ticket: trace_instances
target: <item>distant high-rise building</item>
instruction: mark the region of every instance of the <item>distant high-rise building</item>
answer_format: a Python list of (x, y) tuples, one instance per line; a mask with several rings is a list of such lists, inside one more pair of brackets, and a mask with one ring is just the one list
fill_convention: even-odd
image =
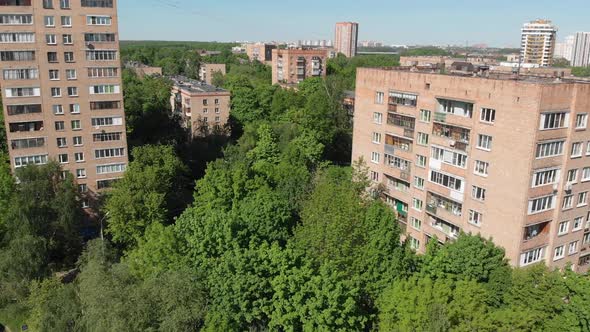
[(586, 67), (590, 65), (590, 32), (579, 32), (575, 34), (575, 39), (573, 47), (573, 53), (571, 61), (572, 66), (581, 67)]
[(554, 58), (562, 58), (567, 60), (571, 62), (572, 60), (573, 50), (574, 48), (575, 36), (566, 36), (565, 41), (560, 43), (556, 43), (554, 55)]
[(521, 48), (521, 56), (524, 63), (531, 63), (538, 64), (541, 66), (551, 66), (556, 42), (557, 27), (553, 25), (551, 21), (541, 19), (524, 24), (522, 29)]
[(336, 24), (335, 41), (335, 46), (336, 52), (344, 54), (347, 57), (351, 57), (356, 56), (357, 51), (358, 31), (358, 23), (350, 22), (340, 22)]
[(74, 175), (81, 195), (83, 208), (89, 208), (95, 200), (97, 192), (108, 187), (123, 175), (128, 163), (125, 121), (123, 102), (116, 0), (47, 1), (17, 1), (1, 1), (0, 26), (3, 42), (0, 51), (0, 61), (2, 65), (1, 84), (5, 123), (12, 168), (44, 164), (51, 160), (57, 161), (63, 169)]

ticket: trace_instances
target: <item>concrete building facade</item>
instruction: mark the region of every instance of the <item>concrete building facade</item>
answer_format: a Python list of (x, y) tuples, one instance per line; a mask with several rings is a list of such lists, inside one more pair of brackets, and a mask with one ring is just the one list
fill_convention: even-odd
[(573, 53), (571, 61), (571, 65), (575, 67), (586, 67), (590, 65), (590, 32), (579, 32), (575, 34), (573, 49)]
[(202, 63), (200, 67), (199, 74), (199, 80), (200, 80), (210, 85), (212, 84), (212, 79), (214, 74), (217, 72), (221, 73), (222, 75), (226, 75), (226, 65), (224, 64), (220, 64)]
[(272, 83), (276, 84), (295, 85), (307, 78), (312, 77), (326, 77), (326, 64), (329, 54), (329, 50), (325, 49), (274, 49), (272, 52)]
[(590, 107), (590, 84), (573, 81), (506, 75), (492, 75), (485, 77), (449, 75), (411, 71), (407, 68), (389, 69), (375, 69), (359, 68), (357, 73), (353, 145), (353, 161), (364, 159), (369, 167), (372, 180), (383, 187), (383, 199), (397, 211), (398, 219), (406, 228), (407, 238), (415, 250), (424, 251), (427, 243), (436, 237), (440, 242), (453, 241), (461, 232), (480, 234), (505, 248), (507, 257), (513, 266), (525, 266), (539, 262), (561, 268), (570, 262), (578, 272), (587, 271), (590, 261), (590, 217), (588, 203), (590, 187), (590, 133), (588, 127), (588, 111)]
[(227, 124), (230, 112), (230, 92), (226, 90), (198, 81), (192, 80), (185, 77), (175, 76), (177, 77), (170, 77), (173, 83), (170, 101), (173, 113), (180, 115), (184, 127), (190, 130), (192, 137), (203, 137), (212, 134), (229, 134)]
[(251, 43), (243, 45), (243, 47), (250, 61), (258, 61), (263, 63), (270, 64), (272, 60), (272, 53), (274, 49), (277, 49), (277, 46), (273, 44), (261, 43)]
[(358, 34), (358, 30), (359, 24), (354, 22), (337, 22), (335, 29), (335, 36), (334, 47), (337, 53), (341, 53), (348, 57), (352, 57), (356, 56), (357, 52)]
[(31, 164), (44, 164), (51, 160), (59, 162), (65, 171), (72, 172), (83, 196), (83, 208), (91, 207), (97, 192), (108, 187), (123, 175), (128, 163), (128, 159), (119, 52), (117, 9), (116, 0), (44, 1), (0, 1), (0, 64), (3, 73), (0, 79), (6, 128), (12, 168), (16, 169)]
[(524, 24), (521, 30), (521, 58), (523, 63), (534, 63), (544, 67), (551, 66), (555, 49), (557, 31), (557, 27), (553, 25), (551, 21), (547, 20), (537, 20)]

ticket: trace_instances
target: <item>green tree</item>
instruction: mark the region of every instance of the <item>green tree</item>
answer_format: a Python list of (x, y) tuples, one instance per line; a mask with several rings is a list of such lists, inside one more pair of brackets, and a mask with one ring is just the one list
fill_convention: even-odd
[(170, 146), (144, 146), (133, 149), (133, 160), (129, 165), (128, 169), (123, 178), (118, 181), (108, 196), (105, 205), (105, 210), (108, 215), (108, 232), (113, 236), (113, 240), (130, 248), (135, 247), (137, 243), (149, 225), (154, 223), (169, 224), (173, 216), (186, 206), (186, 168)]
[(31, 286), (31, 294), (29, 295), (28, 302), (31, 312), (28, 322), (31, 328), (37, 331), (78, 331), (78, 322), (82, 314), (79, 303), (74, 284), (64, 284), (59, 280), (55, 278), (50, 278), (39, 282), (34, 281)]

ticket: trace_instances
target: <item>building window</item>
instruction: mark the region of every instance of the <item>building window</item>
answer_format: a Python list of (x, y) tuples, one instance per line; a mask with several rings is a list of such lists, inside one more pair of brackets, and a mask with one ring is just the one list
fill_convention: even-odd
[(481, 110), (480, 119), (481, 122), (489, 123), (491, 124), (495, 122), (495, 109), (486, 108), (482, 108)]
[(384, 102), (384, 92), (376, 92), (375, 103), (378, 104), (383, 104)]
[(76, 80), (77, 78), (77, 74), (75, 69), (66, 69), (66, 76), (67, 80)]
[(56, 87), (52, 87), (54, 88), (51, 88), (51, 96), (54, 97), (61, 97), (61, 88)]
[(541, 261), (544, 257), (544, 249), (546, 248), (538, 248), (526, 252), (522, 254), (521, 255), (520, 262), (520, 266), (524, 266), (532, 264)]
[(376, 144), (380, 144), (381, 143), (382, 135), (381, 133), (373, 132), (372, 142)]
[(84, 193), (88, 192), (88, 189), (87, 184), (80, 184), (79, 183), (78, 188), (79, 193)]
[(44, 18), (44, 22), (46, 27), (55, 27), (55, 21), (54, 16), (45, 16)]
[(425, 133), (419, 132), (418, 133), (418, 138), (417, 143), (420, 145), (428, 145), (429, 141), (429, 135)]
[(420, 241), (411, 236), (409, 236), (410, 244), (410, 248), (414, 250), (419, 250), (420, 248)]
[(587, 122), (588, 116), (585, 112), (584, 114), (578, 114), (576, 117), (576, 129), (585, 129), (587, 126)]
[(59, 138), (56, 139), (57, 143), (57, 145), (60, 149), (61, 148), (67, 147), (67, 138), (63, 137)]
[(59, 154), (58, 157), (59, 163), (63, 164), (68, 163), (68, 154)]
[(536, 170), (533, 175), (532, 186), (533, 188), (536, 187), (558, 183), (560, 178), (560, 172), (561, 172), (559, 168), (555, 168), (551, 169), (546, 169)]
[(84, 169), (77, 169), (76, 172), (76, 176), (78, 179), (85, 178), (87, 177), (86, 172), (86, 170)]
[(528, 212), (530, 216), (530, 214), (534, 214), (550, 210), (555, 208), (555, 195), (550, 195), (529, 200)]
[(540, 143), (537, 145), (536, 156), (537, 159), (550, 157), (559, 156), (563, 154), (565, 142), (563, 141), (553, 141), (549, 142)]
[(564, 235), (568, 233), (569, 227), (569, 221), (564, 221), (559, 224), (558, 233), (558, 235)]
[(62, 36), (63, 44), (66, 45), (72, 45), (73, 43), (73, 39), (71, 34), (63, 34)]
[(49, 70), (49, 79), (52, 80), (59, 80), (59, 70)]
[(556, 112), (554, 113), (545, 113), (541, 114), (540, 129), (542, 130), (546, 130), (566, 128), (568, 124), (569, 120), (569, 112)]
[(57, 38), (55, 34), (46, 34), (46, 43), (49, 45), (56, 45), (57, 43)]
[(573, 195), (566, 195), (568, 196), (564, 196), (563, 200), (562, 209), (569, 209), (573, 207)]
[(554, 260), (558, 260), (564, 257), (565, 255), (565, 253), (564, 246), (562, 245), (555, 248), (554, 256)]
[(478, 138), (477, 147), (484, 150), (489, 151), (491, 150), (492, 146), (492, 136), (480, 134), (479, 133)]
[(57, 52), (47, 52), (47, 58), (49, 63), (57, 63), (58, 61), (58, 59)]
[(107, 149), (103, 149), (95, 150), (95, 159), (111, 158), (116, 157), (121, 157), (125, 155), (124, 152), (124, 148), (111, 148)]
[(588, 192), (582, 192), (578, 194), (578, 207), (585, 206), (588, 204), (587, 200), (588, 196)]
[(100, 118), (92, 118), (91, 121), (91, 125), (95, 127), (106, 126), (111, 126), (122, 125), (123, 123), (123, 118), (121, 117), (102, 117)]
[(415, 229), (419, 231), (420, 229), (421, 231), (421, 225), (422, 221), (413, 217), (411, 217), (410, 220), (410, 226)]
[(415, 107), (417, 106), (417, 100), (418, 96), (417, 95), (399, 92), (391, 92), (389, 93), (390, 101), (391, 103), (391, 101), (396, 105)]
[(75, 161), (78, 162), (84, 162), (85, 158), (84, 160), (84, 153), (80, 152), (78, 152), (74, 154), (75, 158)]
[(415, 198), (413, 198), (413, 202), (412, 207), (417, 210), (420, 211), (422, 211), (423, 207), (423, 201), (419, 199)]
[(29, 80), (38, 79), (39, 77), (39, 70), (35, 68), (30, 68), (26, 69), (4, 69), (3, 72), (3, 78), (6, 80)]
[(373, 122), (376, 124), (382, 124), (383, 118), (383, 114), (378, 112), (374, 112), (373, 115)]
[(420, 121), (426, 122), (430, 122), (431, 120), (431, 111), (422, 109), (421, 111), (420, 109)]
[(489, 167), (489, 163), (484, 161), (476, 160), (475, 163), (474, 173), (481, 176), (488, 176)]
[(414, 178), (414, 186), (418, 189), (424, 189), (424, 182), (425, 180), (423, 178), (416, 176)]
[(120, 173), (125, 171), (127, 166), (126, 164), (110, 164), (106, 165), (98, 165), (96, 168), (96, 173), (99, 174), (105, 174)]
[(583, 216), (581, 217), (576, 217), (573, 222), (573, 226), (572, 230), (573, 232), (577, 231), (582, 230), (584, 221), (584, 217)]
[(103, 50), (87, 50), (86, 53), (86, 60), (91, 61), (113, 61), (117, 60), (117, 51)]
[(462, 168), (466, 168), (467, 160), (467, 155), (457, 152), (440, 147), (432, 146), (431, 151), (431, 157), (436, 160), (442, 161), (444, 163), (458, 167)]
[(76, 87), (69, 87), (67, 88), (68, 94), (68, 96), (71, 97), (77, 97), (78, 95), (78, 88)]
[(75, 62), (74, 55), (74, 53), (72, 52), (64, 52), (64, 61), (67, 63), (71, 63)]
[(583, 182), (590, 181), (590, 167), (584, 167), (582, 170), (582, 175), (581, 182)]
[(567, 180), (568, 184), (573, 184), (577, 182), (577, 178), (578, 170), (576, 169), (571, 169), (573, 170), (569, 170), (567, 176)]
[(572, 255), (577, 253), (578, 251), (578, 241), (574, 241), (570, 243), (569, 242), (568, 249), (568, 255)]
[(70, 6), (70, 0), (60, 0), (60, 8), (63, 9), (68, 9), (72, 8)]
[(72, 25), (72, 20), (71, 16), (61, 16), (61, 23), (62, 27), (71, 27)]
[(427, 158), (428, 157), (420, 155), (416, 155), (416, 166), (424, 168), (425, 166), (426, 168)]
[(93, 86), (90, 86), (89, 90), (90, 94), (116, 94), (120, 93), (120, 86), (118, 85), (97, 85)]
[(52, 105), (53, 113), (56, 115), (62, 115), (64, 114), (64, 110), (62, 105)]
[(486, 189), (476, 186), (472, 186), (472, 198), (473, 198), (480, 201), (485, 201)]
[(76, 146), (82, 146), (83, 144), (83, 140), (81, 136), (77, 136), (73, 137), (73, 145)]
[(65, 130), (65, 126), (64, 121), (56, 121), (55, 124), (55, 130), (57, 131), (61, 131)]
[(469, 213), (469, 220), (468, 218), (469, 223), (470, 223), (477, 226), (481, 226), (482, 221), (483, 217), (481, 213), (473, 210), (470, 210)]
[(586, 149), (586, 155), (589, 156), (590, 156), (590, 141), (588, 141)]
[(81, 121), (79, 120), (72, 120), (71, 122), (71, 126), (72, 130), (80, 130), (82, 129), (81, 125)]
[(379, 181), (379, 173), (374, 171), (371, 171), (370, 173), (371, 179), (372, 181), (377, 182)]
[(464, 193), (464, 183), (462, 179), (447, 174), (441, 173), (437, 171), (431, 170), (430, 175), (430, 181), (452, 190), (459, 191), (457, 192)]
[(582, 149), (583, 143), (581, 142), (576, 142), (572, 144), (571, 157), (574, 158), (581, 157), (582, 155)]
[(87, 17), (87, 25), (111, 25), (112, 19), (110, 16), (94, 16), (90, 15), (88, 16)]
[(587, 234), (584, 234), (583, 240), (583, 244), (586, 245), (586, 244), (590, 244), (590, 233), (585, 233)]
[(73, 114), (80, 114), (80, 105), (78, 104), (71, 104), (69, 105), (70, 109), (70, 113)]
[(371, 162), (376, 163), (374, 164), (378, 164), (380, 161), (380, 154), (377, 152), (372, 152), (371, 157)]

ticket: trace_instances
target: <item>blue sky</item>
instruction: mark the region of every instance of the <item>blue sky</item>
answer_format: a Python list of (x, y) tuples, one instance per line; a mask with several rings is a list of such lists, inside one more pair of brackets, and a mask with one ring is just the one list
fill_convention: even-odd
[(590, 0), (444, 0), (323, 0), (211, 0), (207, 1), (193, 0), (119, 0), (119, 15), (121, 40), (191, 40), (204, 41), (332, 39), (335, 21), (359, 21), (359, 40), (381, 40), (390, 44), (468, 44), (485, 43), (494, 46), (518, 46), (521, 26), (526, 21), (538, 18), (549, 18), (559, 27), (558, 40), (577, 31), (590, 31)]

